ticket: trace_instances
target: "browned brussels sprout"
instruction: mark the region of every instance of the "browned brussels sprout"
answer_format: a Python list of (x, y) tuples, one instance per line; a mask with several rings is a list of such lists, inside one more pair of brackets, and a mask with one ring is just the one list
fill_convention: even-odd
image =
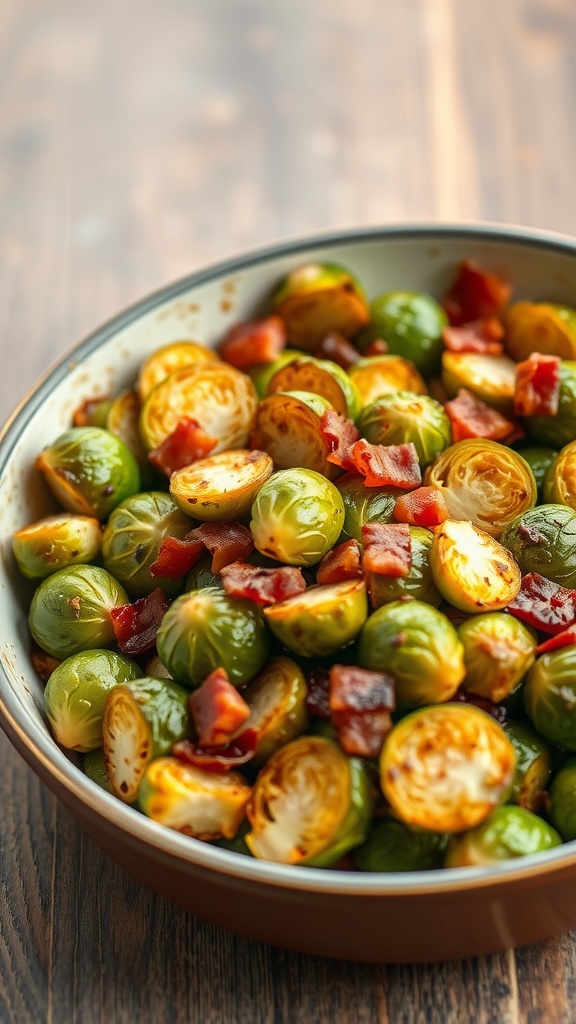
[(250, 709), (250, 716), (244, 727), (256, 729), (258, 737), (255, 759), (256, 763), (263, 763), (279, 748), (305, 731), (308, 725), (308, 715), (306, 707), (306, 700), (308, 691), (305, 678), (297, 663), (286, 657), (276, 657), (271, 659), (259, 674), (243, 691), (243, 696)]
[(308, 356), (287, 361), (271, 378), (267, 390), (267, 394), (280, 392), (308, 391), (314, 393), (327, 400), (331, 406), (341, 415), (354, 420), (360, 411), (360, 397), (356, 387), (350, 376), (338, 365), (328, 360), (321, 360)]
[(102, 543), (102, 533), (100, 522), (94, 517), (69, 514), (58, 514), (45, 517), (15, 532), (12, 539), (13, 552), (21, 573), (29, 579), (42, 579), (60, 569), (79, 563), (85, 564), (93, 561), (99, 556)]
[(201, 521), (240, 519), (248, 513), (260, 488), (271, 476), (273, 469), (272, 457), (264, 451), (243, 449), (224, 452), (200, 460), (173, 473), (170, 479), (170, 492), (175, 502), (185, 514)]
[(272, 304), (274, 311), (284, 319), (290, 344), (312, 352), (327, 334), (337, 332), (348, 338), (352, 337), (368, 322), (369, 312), (362, 287), (352, 273), (344, 267), (334, 264), (309, 263), (298, 267), (291, 271), (275, 293)]
[(514, 361), (503, 355), (488, 355), (476, 353), (457, 353), (445, 351), (442, 357), (442, 381), (450, 398), (454, 398), (460, 389), (464, 388), (489, 405), (505, 414), (513, 411), (515, 390), (516, 371)]
[(535, 303), (527, 301), (521, 301), (512, 305), (505, 314), (505, 325), (506, 331), (505, 342), (507, 351), (513, 359), (519, 362), (526, 359), (534, 352), (558, 356), (563, 359), (576, 359), (576, 311), (568, 307), (551, 303)]
[(447, 519), (435, 531), (430, 550), (430, 564), (435, 585), (447, 601), (460, 610), (472, 614), (503, 609), (517, 596), (521, 585), (521, 574), (518, 565), (508, 550), (488, 533), (479, 529), (470, 522)]
[(140, 786), (138, 800), (142, 812), (155, 821), (190, 836), (205, 840), (224, 838), (231, 839), (235, 836), (245, 817), (245, 809), (252, 789), (240, 774), (232, 771), (220, 774), (207, 771), (181, 761), (173, 757), (161, 757), (149, 762)]
[(326, 656), (334, 653), (355, 639), (367, 618), (368, 608), (365, 582), (361, 580), (347, 580), (341, 583), (309, 587), (305, 592), (266, 608), (264, 613), (269, 627), (280, 643), (300, 657)]
[(322, 431), (322, 416), (331, 406), (324, 398), (307, 391), (277, 392), (268, 396), (259, 404), (250, 434), (250, 447), (269, 453), (277, 470), (302, 467), (319, 473), (331, 480), (341, 474), (341, 469), (327, 459), (331, 449)]
[(176, 371), (208, 361), (219, 360), (218, 355), (214, 350), (194, 341), (173, 341), (154, 351), (142, 364), (138, 377), (137, 389), (140, 401), (144, 402), (154, 387)]
[(361, 402), (364, 407), (370, 404), (382, 395), (394, 393), (401, 390), (419, 394), (427, 394), (427, 389), (425, 381), (413, 363), (409, 360), (399, 355), (378, 355), (365, 357), (355, 362), (348, 372), (359, 393)]
[(260, 489), (251, 510), (252, 519), (250, 526), (256, 549), (263, 555), (288, 564), (306, 566), (318, 563), (338, 540), (344, 521), (344, 510), (342, 498), (335, 485), (319, 473), (308, 469), (294, 468), (276, 472)]
[(399, 391), (393, 394), (381, 396), (370, 405), (366, 406), (359, 417), (357, 425), (361, 435), (373, 444), (393, 445), (414, 442), (420, 464), (423, 468), (427, 466), (451, 444), (451, 432), (450, 421), (441, 404), (428, 396), (406, 391)]
[(504, 729), (514, 748), (516, 756), (516, 767), (510, 801), (536, 813), (541, 812), (546, 800), (546, 791), (552, 775), (552, 757), (550, 745), (539, 736), (527, 722), (515, 720), (505, 723)]
[(576, 511), (576, 440), (563, 447), (550, 464), (546, 473), (543, 488), (543, 498), (546, 503), (565, 504)]
[(475, 616), (462, 624), (458, 631), (463, 644), (466, 675), (462, 685), (464, 689), (484, 697), (495, 703), (500, 703), (516, 689), (535, 660), (536, 640), (531, 631), (520, 621), (502, 612), (494, 612)]

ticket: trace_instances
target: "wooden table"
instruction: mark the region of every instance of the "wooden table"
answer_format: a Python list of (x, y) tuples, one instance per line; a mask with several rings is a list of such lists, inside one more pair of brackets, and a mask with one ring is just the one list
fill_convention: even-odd
[[(576, 233), (574, 107), (576, 100), (576, 5), (570, 0), (306, 0), (102, 0), (93, 4), (62, 0), (5, 0), (0, 6), (0, 273), (1, 414), (5, 417), (37, 375), (95, 325), (150, 289), (251, 245), (313, 230), (425, 219), (506, 221)], [(576, 936), (566, 936), (531, 948), (466, 962), (414, 967), (377, 967), (317, 960), (248, 942), (195, 920), (139, 887), (89, 842), (1, 736), (0, 741), (0, 875), (2, 881), (0, 1011), (1, 1022), (228, 1024), (347, 1024), (467, 1024), (574, 1021)]]

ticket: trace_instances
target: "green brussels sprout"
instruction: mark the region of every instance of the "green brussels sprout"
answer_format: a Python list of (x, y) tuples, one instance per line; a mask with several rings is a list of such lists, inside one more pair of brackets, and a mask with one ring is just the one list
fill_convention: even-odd
[(143, 597), (159, 587), (169, 595), (177, 593), (180, 588), (180, 582), (150, 574), (150, 567), (156, 560), (162, 543), (166, 537), (184, 538), (191, 528), (190, 518), (179, 510), (170, 495), (160, 491), (138, 493), (128, 498), (113, 511), (104, 531), (102, 553), (105, 568), (122, 583), (132, 598)]
[(59, 570), (41, 582), (32, 599), (29, 614), (29, 629), (36, 643), (55, 658), (64, 659), (81, 651), (110, 646), (114, 643), (115, 636), (110, 612), (113, 608), (129, 603), (127, 593), (111, 574), (102, 568), (90, 565), (78, 565)]
[(569, 307), (550, 303), (535, 303), (523, 301), (512, 305), (505, 314), (506, 348), (511, 357), (517, 362), (525, 360), (534, 352), (556, 355), (565, 360), (576, 359), (576, 311)]
[(142, 812), (155, 821), (190, 836), (209, 841), (223, 837), (228, 839), (234, 838), (244, 819), (246, 805), (252, 789), (239, 773), (231, 771), (221, 774), (207, 771), (181, 761), (174, 757), (159, 757), (148, 764), (140, 784), (138, 803)]
[(268, 395), (278, 392), (312, 392), (323, 398), (341, 415), (354, 420), (360, 411), (360, 397), (356, 386), (349, 375), (337, 364), (329, 360), (323, 360), (307, 356), (287, 361), (271, 378), (267, 390)]
[(353, 579), (342, 582), (309, 587), (305, 592), (265, 608), (264, 613), (271, 631), (281, 644), (300, 657), (326, 656), (334, 653), (353, 641), (366, 621), (368, 610), (366, 587), (363, 580)]
[(449, 700), (456, 692), (465, 675), (463, 646), (454, 627), (443, 613), (420, 601), (396, 601), (380, 607), (367, 620), (360, 634), (358, 646), (358, 664), (363, 668), (379, 672), (391, 672), (396, 682), (397, 703), (405, 707), (439, 703)]
[(273, 465), (271, 456), (263, 451), (244, 449), (224, 452), (199, 460), (172, 473), (170, 480), (170, 494), (182, 512), (201, 521), (218, 521), (239, 519), (248, 513), (260, 488), (272, 475)]
[(42, 518), (15, 532), (12, 539), (13, 552), (21, 573), (29, 579), (42, 579), (62, 568), (80, 563), (84, 564), (92, 561), (99, 556), (102, 544), (102, 532), (99, 520), (89, 516), (66, 514), (57, 514)]
[(208, 675), (218, 667), (224, 668), (233, 686), (245, 685), (260, 671), (267, 660), (269, 652), (269, 638), (261, 610), (252, 601), (230, 597), (214, 586), (180, 595), (168, 609), (163, 618), (157, 634), (157, 649), (160, 657), (175, 680), (190, 688), (197, 688)]
[(564, 505), (556, 504), (548, 504), (529, 509), (510, 523), (501, 537), (501, 543), (512, 553), (523, 575), (532, 572), (537, 572), (553, 582), (568, 588), (576, 587), (576, 511)]
[(140, 486), (140, 473), (138, 464), (129, 448), (116, 435), (105, 429), (88, 426), (70, 428), (60, 436), (37, 457), (36, 464), (42, 473), (50, 489), (62, 507), (68, 511), (94, 517), (103, 521), (107, 519), (111, 511), (128, 496), (138, 491)]
[(287, 348), (272, 362), (254, 364), (246, 370), (251, 379), (256, 391), (259, 400), (265, 398), (268, 393), (269, 384), (274, 375), (284, 366), (292, 360), (302, 358), (302, 350)]
[(546, 790), (552, 774), (552, 757), (550, 747), (527, 723), (518, 720), (505, 722), (504, 729), (514, 748), (516, 755), (516, 767), (510, 801), (538, 814), (542, 808)]
[(481, 354), (472, 352), (458, 353), (445, 351), (442, 356), (442, 381), (449, 397), (454, 398), (460, 389), (466, 389), (488, 405), (505, 414), (513, 412), (516, 375), (515, 363), (506, 356)]
[(130, 659), (109, 650), (89, 650), (73, 655), (65, 660), (52, 672), (44, 692), (44, 705), (46, 714), (56, 740), (66, 748), (82, 752), (87, 752), (102, 747), (102, 721), (106, 696), (113, 687), (138, 678), (141, 674), (136, 663)]
[(348, 473), (335, 483), (344, 503), (344, 523), (340, 539), (342, 541), (353, 538), (362, 544), (362, 526), (373, 523), (387, 523), (393, 521), (393, 516), (396, 498), (402, 492), (392, 487), (366, 487), (362, 476)]
[(576, 361), (563, 361), (560, 366), (560, 391), (558, 412), (553, 416), (531, 416), (523, 418), (523, 423), (529, 434), (540, 444), (561, 448), (570, 443), (576, 437)]
[(289, 340), (292, 345), (310, 351), (314, 350), (326, 335), (336, 331), (348, 338), (352, 337), (368, 322), (369, 313), (363, 290), (358, 280), (347, 268), (331, 263), (309, 263), (295, 268), (287, 276), (275, 293), (272, 300), (272, 309), (284, 320)]
[(399, 391), (394, 394), (382, 396), (363, 410), (358, 420), (358, 427), (360, 434), (373, 444), (393, 445), (413, 442), (416, 448), (418, 459), (422, 467), (427, 466), (451, 444), (451, 432), (450, 421), (441, 404), (427, 395), (416, 394), (408, 391)]
[(544, 502), (562, 504), (576, 510), (576, 441), (573, 441), (562, 448), (550, 465), (546, 473), (543, 489)]
[(341, 469), (327, 459), (331, 450), (322, 430), (322, 418), (326, 410), (332, 408), (325, 398), (308, 391), (277, 392), (268, 396), (259, 404), (250, 435), (250, 448), (269, 453), (277, 470), (301, 467), (314, 471), (331, 480), (342, 473)]
[(413, 362), (398, 355), (382, 354), (362, 358), (358, 360), (349, 368), (348, 373), (354, 384), (360, 397), (362, 407), (369, 405), (384, 394), (392, 394), (398, 391), (407, 391), (418, 394), (427, 394), (427, 385)]
[(405, 291), (393, 291), (378, 296), (370, 305), (370, 323), (358, 340), (359, 347), (363, 352), (375, 338), (384, 338), (391, 354), (403, 356), (411, 360), (424, 375), (430, 375), (439, 366), (442, 350), (442, 332), (448, 323), (447, 316), (438, 302), (429, 294)]
[(523, 449), (518, 453), (529, 465), (537, 485), (539, 497), (542, 495), (545, 478), (548, 471), (558, 453), (556, 450), (545, 446), (530, 446)]
[(366, 767), (360, 758), (347, 758), (335, 742), (318, 736), (303, 736), (279, 748), (262, 769), (257, 777), (246, 811), (251, 830), (246, 836), (246, 844), (255, 857), (280, 863), (328, 867), (337, 862), (345, 853), (365, 840), (374, 809), (374, 796)]
[(466, 439), (455, 443), (443, 452), (427, 470), (425, 476), (425, 483), (438, 489), (445, 501), (451, 520), (472, 521), (474, 526), (497, 538), (514, 519), (535, 505), (537, 494), (536, 482), (528, 465), (520, 455), (505, 445), (485, 439)]
[(448, 868), (471, 866), (488, 865), (544, 851), (560, 845), (562, 841), (556, 830), (541, 818), (525, 808), (508, 804), (495, 809), (483, 823), (461, 835), (451, 837), (448, 845), (444, 866)]
[(308, 726), (308, 717), (306, 701), (308, 691), (306, 681), (302, 671), (294, 661), (285, 657), (276, 657), (271, 659), (255, 679), (251, 681), (243, 691), (243, 697), (250, 709), (250, 716), (245, 724), (245, 728), (254, 728), (258, 736), (256, 752), (254, 760), (257, 764), (263, 763), (281, 746), (305, 732)]
[(515, 766), (514, 748), (501, 727), (494, 718), (470, 704), (448, 703), (420, 709), (405, 716), (394, 726), (385, 739), (380, 758), (380, 773), (382, 790), (395, 815), (408, 825), (443, 833), (456, 833), (476, 826), (486, 819), (495, 807), (506, 799), (511, 787)]
[(565, 761), (555, 776), (550, 787), (549, 796), (550, 803), (549, 814), (552, 823), (566, 842), (576, 839), (576, 756), (572, 756)]
[(344, 524), (344, 510), (342, 498), (336, 487), (319, 473), (309, 469), (295, 468), (276, 472), (260, 489), (251, 510), (252, 519), (250, 526), (256, 549), (266, 556), (288, 564), (303, 566), (317, 564), (336, 543)]
[(200, 590), (209, 587), (215, 587), (223, 591), (223, 586), (220, 575), (212, 572), (211, 568), (213, 557), (211, 553), (207, 552), (199, 560), (191, 569), (186, 578), (184, 590), (186, 592), (194, 590)]
[(463, 644), (466, 673), (462, 686), (464, 690), (480, 695), (495, 703), (499, 703), (517, 688), (535, 660), (536, 642), (534, 635), (522, 622), (502, 612), (479, 614), (464, 622), (459, 628), (458, 633)]
[(393, 819), (384, 819), (375, 824), (365, 843), (353, 851), (353, 859), (356, 867), (361, 871), (386, 872), (431, 870), (441, 868), (443, 864), (448, 837), (444, 834), (426, 830), (411, 828), (404, 823)]
[(99, 747), (84, 754), (82, 760), (82, 765), (84, 773), (95, 783), (107, 792), (112, 794), (113, 791), (107, 774), (103, 748)]
[(523, 689), (525, 711), (538, 733), (548, 740), (571, 751), (576, 751), (576, 716), (574, 712), (576, 705), (576, 646), (567, 646), (542, 655), (538, 658), (528, 674)]
[(442, 602), (442, 596), (434, 582), (430, 561), (430, 553), (433, 537), (432, 532), (422, 527), (409, 526), (411, 553), (411, 565), (408, 573), (404, 578), (370, 572), (365, 573), (372, 608), (376, 609), (385, 604), (410, 597), (436, 607)]
[(210, 362), (220, 359), (214, 350), (194, 341), (186, 340), (180, 340), (171, 342), (157, 349), (145, 359), (140, 368), (137, 384), (138, 399), (143, 403), (155, 386), (177, 371), (192, 366), (208, 361)]

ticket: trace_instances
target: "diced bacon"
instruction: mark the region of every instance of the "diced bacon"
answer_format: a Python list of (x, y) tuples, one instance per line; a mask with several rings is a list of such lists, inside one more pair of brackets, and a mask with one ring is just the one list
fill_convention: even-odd
[(308, 670), (305, 675), (307, 685), (306, 708), (308, 713), (325, 720), (330, 720), (329, 691), (329, 678), (328, 673), (322, 668)]
[(277, 359), (286, 346), (287, 340), (286, 330), (283, 320), (277, 316), (272, 316), (256, 321), (250, 321), (238, 324), (231, 329), (219, 348), (219, 353), (222, 359), (241, 371), (245, 370), (259, 363), (271, 363)]
[(332, 409), (326, 409), (322, 416), (321, 423), (321, 432), (329, 451), (327, 460), (345, 469), (355, 469), (351, 456), (351, 450), (360, 437), (359, 432), (351, 420), (343, 417)]
[(484, 269), (471, 259), (461, 262), (457, 277), (444, 300), (443, 305), (451, 324), (456, 326), (487, 318), (498, 317), (508, 303), (511, 293), (511, 286), (504, 278), (497, 274)]
[(408, 525), (399, 523), (393, 524), (373, 523), (362, 526), (362, 542), (363, 546), (362, 565), (364, 572), (397, 577), (406, 577), (410, 571), (412, 560), (411, 539)]
[(258, 740), (258, 731), (252, 728), (246, 728), (240, 733), (226, 746), (208, 749), (186, 739), (178, 741), (172, 748), (172, 754), (181, 761), (218, 774), (240, 767), (253, 759), (257, 748)]
[(217, 575), (224, 566), (236, 561), (241, 561), (247, 558), (254, 548), (253, 538), (249, 530), (237, 521), (227, 521), (225, 522), (207, 522), (192, 530), (187, 536), (187, 540), (201, 541), (212, 555), (211, 571)]
[(494, 355), (502, 355), (504, 348), (502, 340), (504, 333), (503, 324), (495, 317), (488, 318), (466, 323), (459, 327), (451, 326), (444, 328), (442, 335), (445, 348), (451, 352), (462, 353), (476, 353)]
[(94, 415), (98, 407), (109, 400), (109, 396), (101, 396), (87, 399), (73, 412), (73, 426), (84, 426), (92, 424)]
[(364, 355), (366, 357), (385, 354), (389, 354), (389, 345), (383, 338), (375, 338), (365, 350)]
[(397, 445), (375, 445), (362, 438), (353, 445), (350, 453), (352, 465), (346, 468), (354, 468), (365, 477), (365, 487), (385, 486), (393, 486), (405, 490), (411, 490), (423, 483), (415, 445), (411, 442)]
[(352, 538), (335, 547), (324, 556), (319, 565), (316, 578), (318, 584), (327, 584), (340, 582), (348, 579), (359, 578), (363, 576), (360, 548), (358, 542)]
[(378, 757), (385, 737), (392, 727), (390, 712), (395, 708), (395, 694), (393, 677), (386, 673), (380, 673), (346, 665), (333, 665), (329, 672), (329, 702), (331, 723), (337, 731), (340, 744), (345, 752), (351, 756)]
[(540, 655), (576, 643), (576, 626), (572, 626), (543, 642), (536, 647), (536, 653)]
[(396, 501), (394, 511), (394, 519), (400, 523), (430, 528), (439, 525), (449, 517), (449, 511), (442, 493), (437, 487), (423, 486), (400, 496)]
[(217, 446), (218, 440), (206, 433), (196, 419), (185, 415), (179, 421), (174, 431), (164, 439), (159, 446), (148, 454), (148, 458), (153, 465), (170, 477), (175, 471), (206, 457)]
[(360, 358), (360, 353), (345, 336), (337, 332), (332, 332), (327, 335), (320, 341), (313, 354), (317, 358), (330, 360), (346, 370)]
[(560, 395), (560, 369), (561, 361), (558, 356), (539, 353), (532, 353), (528, 359), (516, 365), (516, 381), (514, 403), (515, 413), (520, 416), (555, 416), (558, 411)]
[(299, 568), (290, 566), (280, 566), (272, 568), (265, 568), (236, 561), (223, 567), (220, 573), (220, 577), (227, 594), (234, 597), (245, 598), (261, 605), (270, 605), (305, 592), (306, 582)]
[(576, 622), (576, 590), (565, 588), (533, 571), (523, 577), (519, 593), (507, 607), (507, 611), (519, 619), (526, 622), (541, 632), (557, 635)]
[(150, 566), (150, 572), (152, 576), (175, 580), (183, 578), (190, 570), (206, 550), (203, 542), (196, 540), (181, 539), (168, 536), (161, 543), (156, 559)]
[(471, 438), (478, 438), (501, 441), (512, 435), (516, 427), (516, 423), (510, 420), (465, 389), (460, 389), (455, 398), (445, 403), (445, 410), (449, 417), (451, 425), (453, 442)]
[(250, 715), (250, 708), (236, 688), (232, 685), (224, 668), (219, 667), (207, 676), (199, 688), (192, 692), (188, 698), (188, 708), (193, 720), (197, 735), (199, 746), (203, 748), (219, 747), (228, 745), (233, 737)]
[(149, 594), (133, 603), (112, 608), (110, 613), (117, 646), (125, 654), (135, 656), (155, 646), (157, 632), (163, 617), (169, 605), (168, 599), (160, 588), (156, 588)]

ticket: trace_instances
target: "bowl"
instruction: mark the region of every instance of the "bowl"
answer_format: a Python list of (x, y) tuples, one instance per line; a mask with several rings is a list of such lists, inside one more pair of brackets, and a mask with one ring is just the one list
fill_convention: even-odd
[(508, 276), (514, 284), (514, 298), (539, 298), (576, 305), (576, 241), (535, 231), (493, 226), (414, 226), (377, 228), (307, 238), (269, 247), (211, 267), (152, 294), (101, 327), (42, 378), (11, 417), (0, 438), (0, 477), (3, 572), (0, 584), (1, 657), (0, 722), (16, 748), (91, 838), (137, 880), (205, 920), (255, 939), (307, 953), (370, 962), (422, 962), (479, 955), (537, 941), (576, 926), (576, 843), (569, 843), (548, 852), (489, 867), (408, 873), (374, 874), (285, 866), (244, 857), (187, 837), (155, 823), (100, 789), (83, 774), (73, 756), (60, 749), (51, 737), (43, 712), (42, 689), (32, 667), (26, 616), (32, 588), (18, 574), (11, 552), (11, 532), (48, 511), (49, 497), (34, 468), (34, 459), (43, 446), (69, 425), (73, 410), (85, 399), (117, 390), (132, 383), (143, 357), (162, 344), (185, 336), (213, 345), (232, 323), (264, 310), (272, 289), (287, 271), (305, 260), (341, 262), (356, 272), (371, 297), (389, 288), (422, 290), (441, 296), (452, 281), (458, 261), (469, 257)]

